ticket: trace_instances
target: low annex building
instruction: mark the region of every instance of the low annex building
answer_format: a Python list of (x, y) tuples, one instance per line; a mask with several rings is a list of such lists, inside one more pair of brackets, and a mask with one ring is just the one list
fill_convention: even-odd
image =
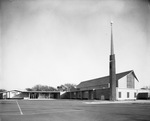
[[(77, 88), (70, 90), (69, 94), (69, 98), (72, 99), (91, 99), (106, 100), (110, 100), (110, 76), (106, 76), (104, 77), (98, 78), (86, 81), (81, 82), (78, 86), (77, 84)], [(138, 91), (136, 88), (136, 84), (138, 83), (138, 80), (133, 70), (129, 71), (128, 71), (116, 74), (116, 100), (135, 100), (137, 95)]]
[(26, 91), (14, 90), (12, 90), (10, 91), (1, 92), (0, 95), (0, 99), (59, 99), (60, 97), (60, 91)]

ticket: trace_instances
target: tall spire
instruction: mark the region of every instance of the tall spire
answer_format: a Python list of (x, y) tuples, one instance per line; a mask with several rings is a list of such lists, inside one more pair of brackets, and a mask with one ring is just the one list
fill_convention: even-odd
[(113, 29), (112, 24), (113, 26), (113, 21), (110, 22), (111, 26), (111, 53), (109, 54), (113, 55), (114, 53), (113, 38)]
[(116, 88), (117, 84), (116, 77), (116, 70), (115, 61), (115, 57), (113, 43), (113, 35), (112, 26), (113, 22), (111, 21), (110, 25), (111, 23), (111, 47), (110, 60), (109, 64), (110, 64), (109, 70), (110, 84), (110, 100), (115, 101), (116, 99)]

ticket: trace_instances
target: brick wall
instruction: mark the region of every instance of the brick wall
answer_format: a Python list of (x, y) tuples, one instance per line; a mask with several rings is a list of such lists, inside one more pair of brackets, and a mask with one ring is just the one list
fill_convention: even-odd
[(102, 100), (109, 100), (110, 93), (110, 89), (97, 89), (99, 90), (95, 90), (95, 99)]

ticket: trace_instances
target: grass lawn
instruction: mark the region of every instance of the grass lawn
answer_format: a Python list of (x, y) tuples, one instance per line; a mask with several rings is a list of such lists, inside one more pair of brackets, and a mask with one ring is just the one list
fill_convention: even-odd
[(4, 101), (0, 101), (0, 121), (150, 121), (150, 103), (124, 103), (96, 104), (88, 104), (84, 103), (87, 101), (71, 100), (24, 100), (10, 101), (6, 101), (2, 100)]

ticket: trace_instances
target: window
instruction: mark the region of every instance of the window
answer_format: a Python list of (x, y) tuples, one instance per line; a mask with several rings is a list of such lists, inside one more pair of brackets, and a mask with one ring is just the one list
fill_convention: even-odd
[(127, 98), (129, 98), (130, 94), (129, 96), (129, 92), (127, 92)]
[(134, 96), (136, 99), (136, 93), (135, 91)]
[(119, 98), (121, 98), (121, 92), (119, 92)]

